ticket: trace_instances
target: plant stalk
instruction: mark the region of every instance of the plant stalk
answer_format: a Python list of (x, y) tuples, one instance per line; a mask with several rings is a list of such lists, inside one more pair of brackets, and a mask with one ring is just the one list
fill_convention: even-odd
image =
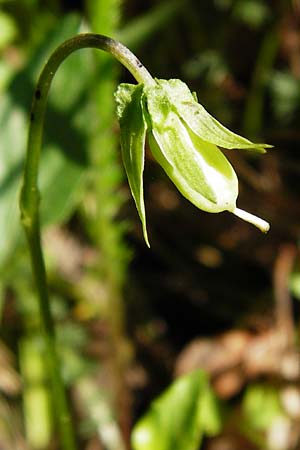
[(35, 90), (32, 104), (23, 181), (20, 199), (21, 220), (25, 231), (30, 252), (32, 269), (37, 289), (39, 307), (45, 340), (46, 351), (53, 392), (53, 401), (56, 412), (61, 441), (61, 449), (66, 450), (76, 450), (76, 439), (69, 406), (61, 373), (61, 368), (56, 345), (54, 322), (51, 312), (45, 265), (41, 242), (39, 207), (40, 197), (38, 187), (38, 172), (45, 113), (50, 86), (57, 70), (66, 57), (78, 49), (87, 48), (96, 48), (108, 52), (126, 67), (138, 82), (147, 85), (155, 84), (154, 80), (146, 69), (130, 51), (120, 43), (102, 35), (89, 33), (78, 35), (64, 42), (53, 52), (42, 71)]

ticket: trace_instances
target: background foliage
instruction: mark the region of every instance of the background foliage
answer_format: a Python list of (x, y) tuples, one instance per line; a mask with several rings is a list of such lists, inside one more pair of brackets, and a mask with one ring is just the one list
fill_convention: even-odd
[(44, 240), (53, 310), (56, 320), (65, 381), (68, 386), (80, 449), (99, 449), (172, 450), (264, 449), (289, 450), (300, 448), (299, 327), (300, 270), (298, 242), (300, 229), (299, 212), (300, 27), (300, 8), (298, 0), (219, 0), (209, 1), (183, 0), (146, 1), (126, 0), (46, 0), (0, 0), (0, 309), (1, 313), (0, 370), (0, 449), (59, 449), (43, 355), (43, 346), (27, 251), (20, 226), (17, 202), (26, 142), (28, 114), (35, 81), (50, 52), (65, 39), (85, 30), (114, 36), (130, 47), (155, 77), (183, 79), (197, 94), (200, 102), (225, 125), (251, 139), (271, 143), (276, 147), (263, 157), (226, 151), (240, 178), (239, 206), (271, 221), (271, 230), (267, 236), (225, 212), (217, 215), (200, 212), (181, 197), (148, 153), (145, 174), (145, 195), (151, 250), (146, 248), (120, 158), (118, 129), (113, 94), (119, 81), (132, 82), (131, 76), (107, 55), (87, 49), (70, 56), (59, 71), (50, 94), (40, 172)]

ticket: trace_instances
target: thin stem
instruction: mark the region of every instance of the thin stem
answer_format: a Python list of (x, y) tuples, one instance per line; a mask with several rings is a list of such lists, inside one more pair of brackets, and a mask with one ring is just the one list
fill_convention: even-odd
[(123, 45), (107, 37), (96, 34), (81, 34), (66, 41), (55, 50), (44, 67), (39, 78), (35, 92), (32, 105), (23, 183), (20, 199), (21, 220), (25, 230), (30, 251), (32, 269), (38, 294), (39, 307), (45, 338), (46, 349), (54, 396), (53, 400), (58, 419), (58, 423), (61, 439), (61, 449), (66, 450), (76, 450), (75, 435), (71, 420), (71, 416), (60, 370), (59, 360), (56, 348), (55, 337), (54, 321), (51, 313), (45, 266), (41, 243), (39, 211), (38, 173), (44, 120), (48, 94), (52, 81), (57, 70), (66, 57), (78, 49), (87, 48), (96, 48), (110, 53), (129, 70), (138, 82), (147, 85), (154, 85), (155, 81), (136, 57)]

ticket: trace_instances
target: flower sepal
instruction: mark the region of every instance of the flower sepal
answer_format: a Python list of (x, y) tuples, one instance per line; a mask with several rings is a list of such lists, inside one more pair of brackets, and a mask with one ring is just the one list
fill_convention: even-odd
[(135, 85), (123, 83), (119, 85), (115, 95), (117, 103), (117, 114), (119, 118), (120, 127), (122, 156), (131, 192), (135, 202), (140, 219), (142, 223), (143, 233), (146, 244), (150, 247), (147, 231), (143, 186), (143, 177), (145, 154), (145, 145), (147, 125), (143, 110), (143, 97), (144, 99), (143, 85)]

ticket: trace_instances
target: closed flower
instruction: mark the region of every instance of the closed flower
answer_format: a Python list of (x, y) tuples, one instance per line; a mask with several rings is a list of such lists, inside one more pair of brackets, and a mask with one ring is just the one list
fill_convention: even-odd
[(116, 92), (117, 109), (121, 130), (121, 143), (123, 159), (131, 190), (142, 222), (145, 241), (149, 245), (147, 234), (144, 200), (143, 195), (143, 180), (145, 141), (147, 135), (152, 154), (181, 193), (198, 208), (208, 212), (216, 213), (227, 210), (252, 223), (265, 232), (269, 230), (269, 224), (263, 220), (236, 207), (236, 201), (238, 194), (238, 181), (234, 170), (218, 146), (229, 149), (247, 149), (263, 153), (268, 146), (264, 144), (254, 144), (248, 140), (228, 130), (209, 114), (197, 101), (186, 85), (178, 79), (170, 80), (156, 80), (156, 84), (152, 86), (121, 84)]

